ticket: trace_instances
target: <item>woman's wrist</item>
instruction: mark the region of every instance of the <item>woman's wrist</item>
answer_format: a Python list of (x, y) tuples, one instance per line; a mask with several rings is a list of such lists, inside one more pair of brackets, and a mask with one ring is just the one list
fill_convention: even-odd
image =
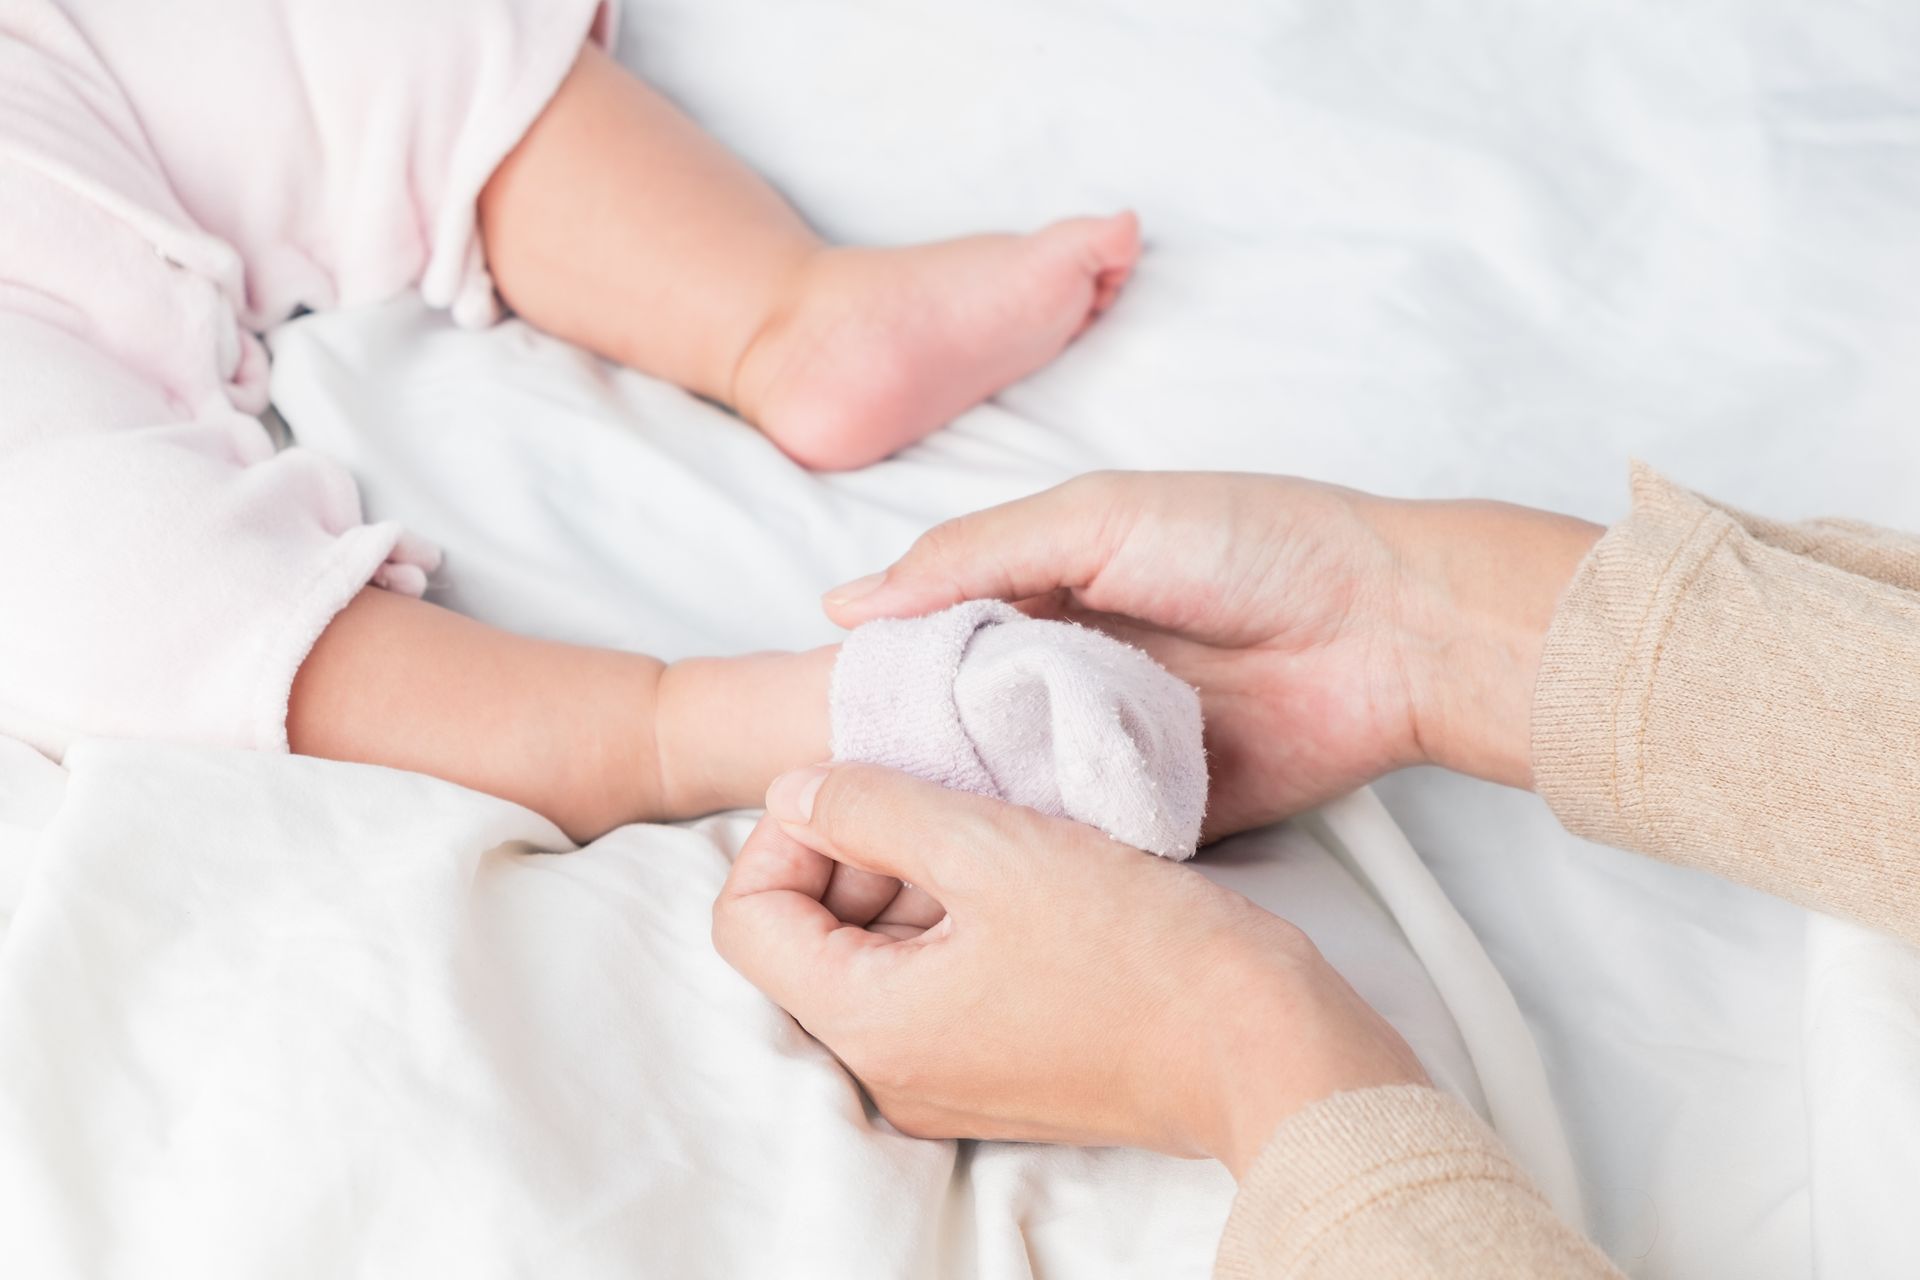
[(1208, 969), (1215, 982), (1196, 983), (1203, 1028), (1185, 1043), (1204, 1060), (1182, 1074), (1192, 1082), (1183, 1144), (1221, 1161), (1237, 1179), (1243, 1177), (1277, 1130), (1301, 1110), (1339, 1093), (1387, 1085), (1428, 1082), (1425, 1072), (1405, 1040), (1358, 995), (1298, 930), (1274, 917), (1274, 937), (1241, 936), (1254, 945), (1239, 957), (1215, 954)]
[(1381, 501), (1370, 516), (1395, 550), (1399, 568), (1394, 593), (1394, 631), (1421, 759), (1464, 774), (1521, 788), (1531, 788), (1531, 708), (1545, 639), (1560, 600), (1586, 554), (1604, 531), (1598, 525), (1548, 512), (1496, 502)]

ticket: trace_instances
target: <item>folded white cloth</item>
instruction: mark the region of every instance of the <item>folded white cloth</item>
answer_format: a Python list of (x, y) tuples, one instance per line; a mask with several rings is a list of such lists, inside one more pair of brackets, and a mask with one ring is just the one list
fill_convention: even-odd
[(972, 601), (925, 618), (871, 622), (851, 633), (840, 652), (831, 682), (832, 742), (835, 759), (891, 766), (955, 789), (987, 795), (1096, 826), (1120, 841), (1166, 857), (1189, 858), (1197, 847), (1208, 790), (1199, 696), (1144, 653), (1099, 632), (1069, 623), (1031, 619), (999, 601)]

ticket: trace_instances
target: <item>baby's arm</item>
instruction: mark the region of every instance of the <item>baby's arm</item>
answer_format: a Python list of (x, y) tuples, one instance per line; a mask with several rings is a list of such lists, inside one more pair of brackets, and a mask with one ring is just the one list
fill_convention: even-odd
[(396, 767), (427, 773), (520, 803), (550, 818), (573, 838), (585, 841), (627, 822), (671, 820), (758, 803), (773, 775), (828, 756), (827, 687), (835, 650), (663, 663), (647, 656), (519, 637), (416, 599), (369, 587), (333, 620), (298, 671), (286, 723), (291, 749), (302, 754)]

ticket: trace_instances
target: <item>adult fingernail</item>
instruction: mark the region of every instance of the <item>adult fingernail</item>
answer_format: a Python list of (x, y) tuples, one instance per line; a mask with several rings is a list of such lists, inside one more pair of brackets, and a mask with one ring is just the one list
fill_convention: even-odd
[(776, 778), (770, 786), (766, 796), (766, 811), (778, 821), (805, 823), (810, 821), (816, 797), (830, 770), (826, 765), (816, 765), (786, 773)]
[(851, 603), (873, 594), (885, 581), (885, 573), (874, 573), (859, 578), (831, 589), (824, 595), (824, 601), (828, 606), (837, 607)]

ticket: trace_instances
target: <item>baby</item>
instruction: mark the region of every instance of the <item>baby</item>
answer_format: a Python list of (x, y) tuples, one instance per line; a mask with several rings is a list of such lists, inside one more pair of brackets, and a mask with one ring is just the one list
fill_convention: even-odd
[(276, 453), (254, 416), (267, 404), (267, 356), (258, 334), (300, 310), (373, 302), (411, 286), (467, 324), (492, 319), (496, 294), (531, 324), (730, 406), (802, 465), (839, 469), (878, 461), (1053, 358), (1116, 297), (1141, 251), (1132, 215), (1071, 219), (1036, 232), (886, 249), (828, 247), (772, 190), (606, 54), (612, 10), (585, 0), (317, 0), (92, 2), (28, 0), (0, 38), (0, 453), (0, 731), (59, 757), (76, 738), (103, 735), (298, 752), (427, 772), (528, 804), (583, 838), (624, 823), (754, 804), (777, 771), (827, 756), (830, 651), (664, 664), (642, 655), (531, 641), (451, 614), (420, 600), (439, 554), (392, 523), (365, 524), (346, 470), (297, 446)]
[[(498, 288), (523, 317), (591, 345), (605, 332), (592, 311), (624, 314), (611, 354), (733, 407), (794, 459), (815, 468), (857, 467), (886, 456), (1052, 358), (1114, 300), (1140, 252), (1133, 216), (1073, 219), (1028, 236), (994, 235), (895, 250), (826, 247), (775, 194), (653, 93), (590, 46), (558, 95), (481, 196), (481, 219)], [(941, 621), (883, 626), (835, 663), (834, 652), (697, 660), (639, 671), (631, 695), (612, 699), (613, 671), (603, 678), (600, 701), (628, 717), (598, 739), (616, 745), (647, 729), (639, 751), (615, 750), (612, 780), (598, 785), (605, 802), (566, 824), (585, 834), (634, 817), (677, 817), (754, 803), (779, 770), (829, 755), (888, 764), (1102, 825), (1120, 838), (1180, 857), (1193, 851), (1206, 792), (1197, 705), (1191, 692), (1140, 655), (1091, 634), (977, 606)], [(323, 638), (296, 689), (292, 725), (296, 749), (363, 758), (365, 750), (310, 730), (303, 692), (352, 630), (353, 610)], [(581, 270), (553, 241), (581, 233), (645, 259), (615, 292), (602, 269)], [(628, 121), (633, 169), (608, 173), (595, 145), (610, 121)], [(412, 698), (430, 673), (387, 670), (340, 679), (362, 689), (392, 681), (391, 698)], [(512, 795), (530, 786), (523, 777), (462, 779)], [(625, 236), (579, 228), (583, 214), (617, 220)], [(557, 668), (576, 661), (573, 651), (544, 649)], [(629, 179), (647, 188), (631, 201), (618, 190)], [(444, 659), (454, 648), (446, 639), (422, 648)], [(1099, 715), (1050, 714), (1071, 706), (1102, 708)], [(1015, 636), (974, 645), (974, 633)]]

